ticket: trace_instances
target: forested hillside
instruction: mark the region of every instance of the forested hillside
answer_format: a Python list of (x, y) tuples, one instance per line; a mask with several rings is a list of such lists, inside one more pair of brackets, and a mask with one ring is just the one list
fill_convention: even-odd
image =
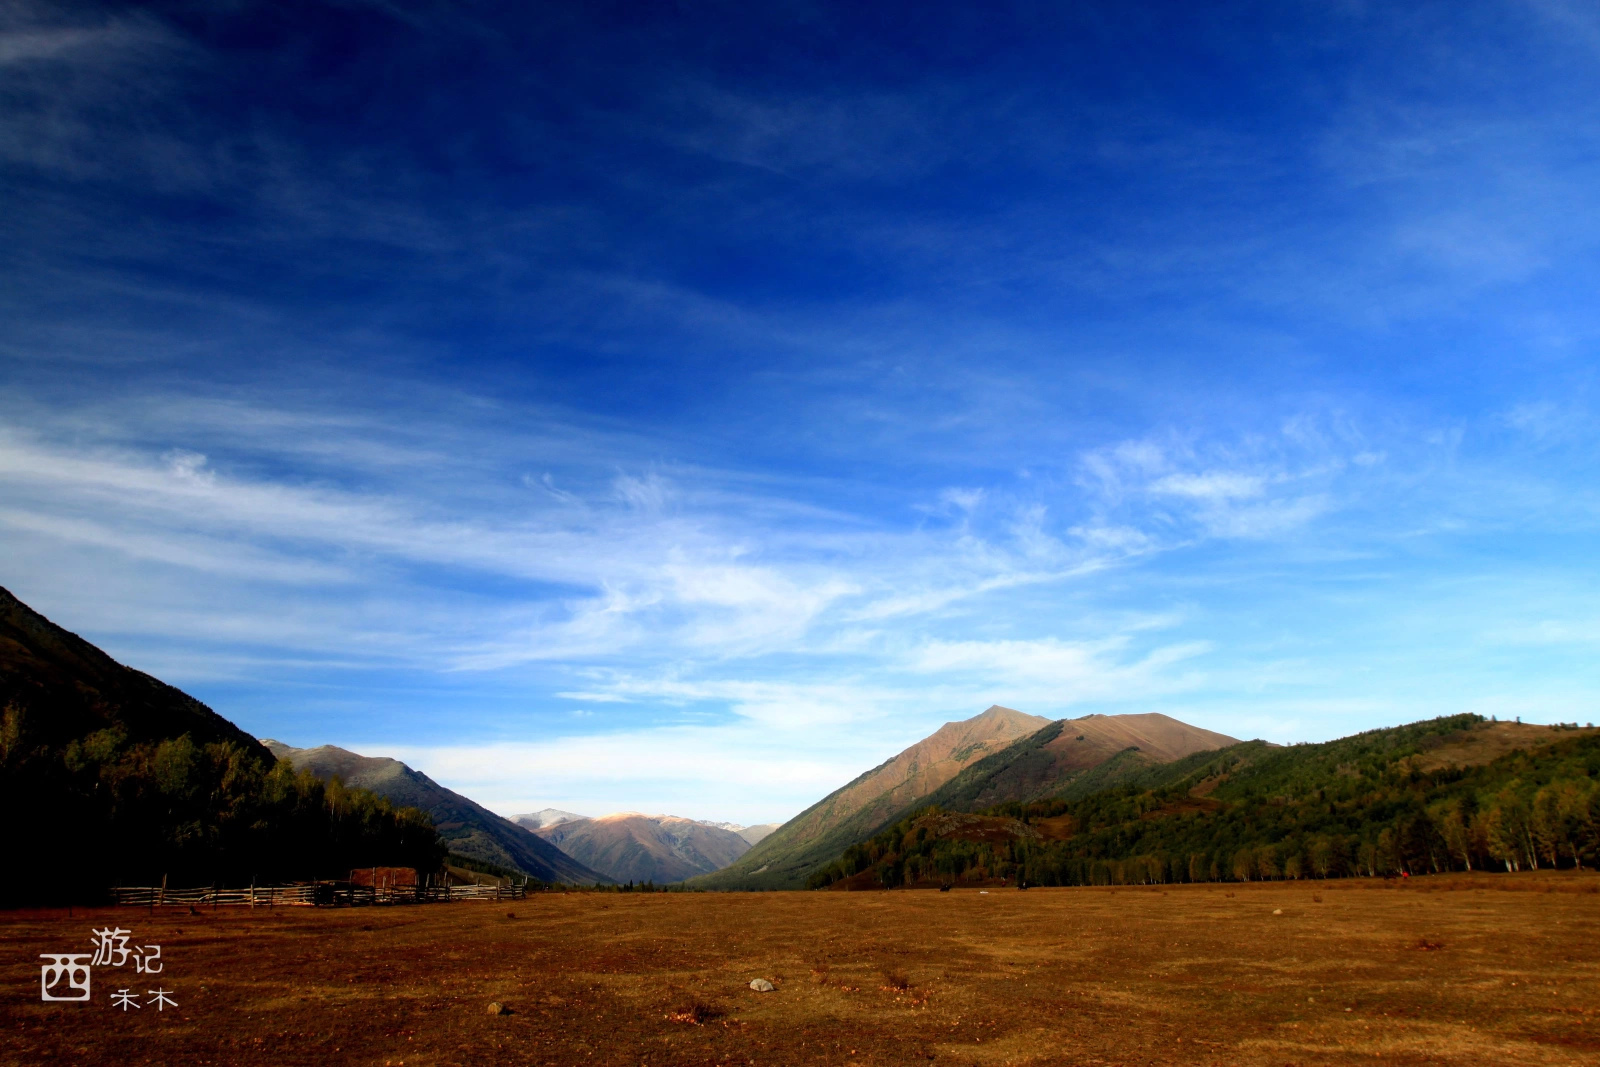
[(1600, 730), (1489, 722), (1467, 714), (1366, 733), (1324, 744), (1279, 747), (1253, 741), (1160, 766), (1130, 770), (1124, 783), (1086, 795), (995, 805), (973, 816), (926, 808), (854, 847), (809, 880), (812, 888), (842, 883), (851, 887), (1019, 879), (1034, 885), (1054, 885), (1315, 878), (1586, 865), (1600, 862)]
[(357, 866), (396, 865), (434, 870), (444, 855), (429, 817), (413, 809), (400, 809), (371, 793), (297, 774), (233, 724), (185, 693), (116, 662), (96, 647), (57, 627), (0, 589), (0, 808), (5, 814), (5, 853), (13, 858), (9, 877), (0, 882), (0, 903), (95, 900), (106, 885), (159, 883), (165, 876), (173, 886), (343, 876)]
[(347, 876), (351, 868), (393, 864), (431, 872), (441, 865), (445, 851), (427, 815), (413, 808), (398, 808), (371, 792), (323, 782), (280, 761), (268, 764), (227, 741), (197, 746), (188, 736), (130, 745), (117, 730), (103, 730), (58, 749), (28, 746), (24, 720), (8, 707), (0, 747), (0, 791), (11, 817), (9, 835), (26, 873), (3, 889), (8, 902), (54, 899), (66, 892), (87, 901), (111, 884), (228, 885)]

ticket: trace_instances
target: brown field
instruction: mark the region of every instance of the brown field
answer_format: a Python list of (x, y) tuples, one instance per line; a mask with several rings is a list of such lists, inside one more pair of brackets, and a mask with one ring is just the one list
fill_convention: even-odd
[[(7, 996), (0, 1061), (21, 1064), (727, 1064), (1255, 1064), (1440, 1063), (1470, 1065), (1600, 1063), (1600, 875), (1568, 873), (1262, 885), (866, 893), (672, 894), (549, 894), (516, 903), (324, 910), (15, 912), (0, 917)], [(109, 993), (156, 986), (132, 970), (96, 969), (91, 1004), (41, 1004), (37, 953), (84, 950), (91, 926), (131, 926), (135, 944), (161, 943), (175, 1009), (116, 1011)], [(771, 978), (778, 991), (761, 995), (746, 988), (753, 977)], [(490, 1001), (505, 1003), (512, 1014), (488, 1015)]]

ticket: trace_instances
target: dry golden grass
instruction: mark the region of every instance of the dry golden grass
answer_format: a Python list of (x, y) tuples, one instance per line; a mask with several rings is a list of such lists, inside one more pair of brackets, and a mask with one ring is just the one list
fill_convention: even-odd
[[(1569, 873), (1266, 885), (1099, 889), (663, 895), (550, 894), (513, 905), (478, 904), (362, 910), (149, 914), (135, 909), (8, 913), (3, 920), (7, 996), (0, 1060), (21, 1064), (703, 1064), (1272, 1064), (1419, 1063), (1472, 1065), (1600, 1063), (1600, 876)], [(116, 1011), (107, 997), (115, 987), (145, 988), (132, 969), (95, 972), (95, 1000), (87, 1006), (40, 1004), (37, 953), (66, 951), (109, 922), (135, 929), (137, 942), (162, 943), (177, 1010)], [(768, 995), (747, 988), (757, 976), (777, 983)], [(489, 1015), (489, 1002), (506, 1004), (512, 1014)]]
[(1570, 728), (1508, 722), (1480, 723), (1471, 729), (1428, 739), (1421, 754), (1410, 758), (1410, 763), (1417, 771), (1428, 772), (1449, 766), (1465, 767), (1483, 765), (1519, 749), (1530, 751), (1560, 741), (1593, 734), (1595, 729), (1586, 727)]

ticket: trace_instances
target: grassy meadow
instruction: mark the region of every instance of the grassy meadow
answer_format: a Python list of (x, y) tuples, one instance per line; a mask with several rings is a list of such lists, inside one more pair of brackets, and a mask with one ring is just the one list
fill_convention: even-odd
[[(450, 1064), (1219, 1064), (1600, 1064), (1600, 874), (1564, 871), (1417, 878), (1055, 889), (722, 894), (545, 893), (520, 902), (331, 910), (55, 910), (11, 913), (3, 929), (8, 987), (3, 1062), (184, 1065), (253, 1063)], [(87, 950), (89, 929), (112, 924), (135, 930), (135, 943), (161, 943), (173, 1009), (117, 1010), (108, 997), (119, 986), (142, 990), (148, 976), (97, 968), (89, 1005), (40, 1003), (37, 953)], [(759, 976), (776, 983), (773, 994), (747, 988)]]

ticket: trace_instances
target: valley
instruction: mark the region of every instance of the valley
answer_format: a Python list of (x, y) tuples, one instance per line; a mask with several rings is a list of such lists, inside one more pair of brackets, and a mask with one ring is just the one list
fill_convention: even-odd
[(524, 826), (495, 814), (472, 800), (442, 786), (402, 762), (386, 757), (368, 757), (331, 745), (299, 749), (272, 739), (262, 739), (262, 744), (276, 757), (325, 781), (337, 777), (347, 786), (369, 790), (397, 805), (413, 807), (429, 815), (443, 844), (456, 854), (543, 881), (601, 885), (613, 881), (545, 841)]
[(494, 812), (397, 760), (326, 745), (306, 749), (250, 736), (192, 697), (122, 664), (0, 590), (0, 698), (5, 703), (0, 790), (21, 811), (24, 797), (51, 796), (63, 801), (20, 824), (27, 853), (57, 856), (80, 873), (69, 889), (21, 883), (0, 890), (16, 903), (103, 902), (111, 883), (183, 887), (351, 877), (357, 868), (410, 867), (409, 879), (556, 885), (680, 885), (694, 890), (885, 889), (902, 885), (1035, 886), (1231, 883), (1592, 867), (1600, 845), (1600, 731), (1577, 722), (1533, 725), (1460, 714), (1362, 732), (1327, 742), (1284, 746), (1232, 738), (1154, 712), (1049, 720), (997, 705), (971, 718), (951, 722), (821, 799), (784, 824), (752, 826), (626, 811), (593, 817), (554, 808), (508, 817)]
[(624, 812), (594, 818), (576, 817), (534, 830), (537, 835), (588, 867), (602, 872), (615, 882), (669, 884), (726, 867), (750, 850), (750, 841), (726, 826), (678, 817)]

